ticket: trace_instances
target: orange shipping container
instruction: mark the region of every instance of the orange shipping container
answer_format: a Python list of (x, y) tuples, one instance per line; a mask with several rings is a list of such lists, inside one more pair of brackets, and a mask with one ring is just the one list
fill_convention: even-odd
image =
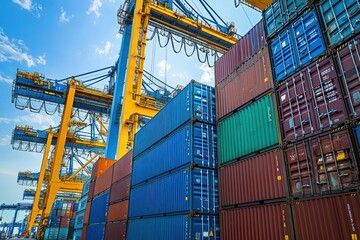
[(92, 179), (96, 179), (98, 177), (103, 173), (117, 161), (109, 159), (103, 158), (99, 158), (97, 162), (95, 162), (94, 166), (93, 164), (93, 168), (91, 177)]
[(109, 205), (108, 215), (107, 218), (107, 222), (111, 222), (118, 221), (126, 220), (128, 215), (128, 200), (126, 200), (115, 204)]
[(110, 188), (112, 180), (113, 172), (113, 166), (112, 166), (109, 168), (102, 174), (96, 179), (94, 192), (94, 196), (96, 196), (101, 193)]
[(133, 150), (132, 150), (127, 153), (120, 159), (114, 164), (114, 171), (113, 176), (112, 183), (114, 183), (122, 179), (127, 176), (131, 173), (132, 160), (133, 154)]

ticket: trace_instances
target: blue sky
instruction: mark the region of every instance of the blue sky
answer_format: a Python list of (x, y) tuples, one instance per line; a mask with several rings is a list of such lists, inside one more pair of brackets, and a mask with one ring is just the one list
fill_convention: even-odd
[[(84, 0), (80, 1), (62, 0), (43, 1), (37, 0), (1, 0), (0, 5), (0, 153), (0, 203), (11, 203), (22, 202), (22, 196), (23, 190), (30, 187), (19, 186), (16, 182), (18, 171), (30, 170), (34, 172), (39, 171), (42, 154), (15, 151), (10, 144), (12, 131), (16, 125), (29, 125), (37, 129), (44, 129), (58, 124), (59, 116), (49, 116), (43, 113), (32, 113), (28, 110), (17, 110), (11, 100), (12, 82), (18, 68), (24, 71), (39, 72), (52, 79), (59, 79), (113, 65), (117, 59), (122, 36), (118, 34), (117, 11), (124, 0)], [(171, 48), (161, 49), (156, 42), (148, 42), (146, 56), (145, 69), (161, 79), (165, 80), (174, 87), (178, 84), (185, 85), (192, 79), (213, 85), (213, 70), (207, 66), (198, 62), (196, 57), (189, 58), (183, 53), (175, 54)], [(260, 20), (260, 14), (246, 7), (235, 8), (233, 1), (221, 1), (209, 0), (208, 2), (219, 14), (226, 21), (235, 23), (239, 34), (244, 34), (252, 27), (244, 12), (248, 14), (253, 25)], [(5, 221), (11, 220), (10, 214), (5, 214)], [(195, 5), (198, 1), (192, 1)]]

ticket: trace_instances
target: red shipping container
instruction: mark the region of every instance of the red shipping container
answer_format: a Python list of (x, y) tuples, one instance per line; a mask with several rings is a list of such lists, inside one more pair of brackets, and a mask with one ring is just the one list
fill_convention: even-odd
[(105, 240), (115, 240), (113, 239), (122, 240), (126, 240), (126, 234), (127, 222), (125, 221), (121, 222), (107, 223), (106, 225), (105, 236)]
[(128, 214), (128, 200), (126, 200), (124, 201), (109, 205), (109, 208), (107, 218), (107, 222), (110, 222), (127, 220)]
[(218, 120), (224, 117), (252, 100), (263, 95), (270, 90), (274, 88), (269, 55), (268, 48), (267, 46), (239, 67), (235, 72), (231, 73), (228, 77), (218, 84), (216, 86), (216, 116)]
[(82, 231), (81, 240), (87, 240), (87, 226), (84, 225), (82, 229)]
[(91, 179), (93, 180), (97, 178), (98, 177), (110, 167), (117, 161), (109, 159), (103, 158), (99, 158), (98, 161), (95, 162), (93, 166), (92, 171)]
[(258, 240), (281, 239), (289, 240), (293, 239), (291, 218), (289, 206), (284, 203), (278, 203), (280, 204), (262, 205), (249, 207), (228, 209), (220, 211), (220, 227), (221, 229), (220, 234), (222, 240), (227, 240), (254, 239)]
[(95, 187), (96, 179), (95, 179), (91, 181), (88, 194), (88, 198), (89, 200), (93, 199), (94, 195), (94, 191)]
[(284, 173), (284, 161), (281, 150), (277, 149), (242, 160), (226, 166), (219, 169), (219, 192), (220, 206), (227, 206), (253, 202), (257, 201), (278, 199), (287, 197), (287, 192), (285, 186), (286, 176)]
[(101, 193), (110, 188), (112, 180), (113, 174), (113, 166), (111, 166), (102, 174), (96, 179), (94, 192), (94, 196), (96, 196)]
[(114, 183), (129, 175), (131, 173), (132, 167), (133, 150), (131, 150), (127, 153), (120, 159), (114, 164), (114, 171), (112, 181), (112, 183)]
[(356, 158), (354, 151), (354, 144), (351, 140), (350, 134), (348, 130), (342, 131), (330, 132), (314, 137), (305, 140), (288, 147), (285, 151), (285, 157), (288, 164), (288, 174), (290, 178), (291, 192), (293, 196), (302, 196), (335, 192), (356, 188), (360, 186), (359, 175), (359, 171)]
[(338, 66), (340, 73), (340, 78), (342, 83), (344, 87), (344, 98), (346, 99), (349, 110), (350, 117), (354, 118), (358, 118), (360, 115), (360, 70), (360, 37), (358, 36), (351, 40), (347, 43), (338, 48), (335, 55), (337, 60)]
[(346, 195), (341, 195), (311, 199), (296, 202), (292, 205), (296, 238), (298, 240), (321, 239), (331, 240), (350, 239), (359, 239), (360, 235), (360, 200), (358, 194), (350, 194)]
[(60, 223), (60, 227), (63, 228), (68, 228), (70, 224), (70, 218), (68, 217), (61, 217)]
[(299, 140), (299, 139), (310, 136), (316, 133), (333, 128), (346, 121), (348, 118), (333, 61), (331, 57), (327, 57), (306, 67), (289, 78), (280, 86), (277, 92), (279, 101), (280, 118), (283, 132), (283, 138), (286, 142)]
[(127, 199), (129, 199), (129, 196), (131, 184), (131, 175), (128, 175), (128, 176), (115, 183), (113, 183), (110, 189), (110, 203), (111, 203)]
[(84, 225), (89, 223), (89, 219), (91, 208), (91, 202), (88, 202), (86, 206), (84, 217), (84, 221), (83, 219)]

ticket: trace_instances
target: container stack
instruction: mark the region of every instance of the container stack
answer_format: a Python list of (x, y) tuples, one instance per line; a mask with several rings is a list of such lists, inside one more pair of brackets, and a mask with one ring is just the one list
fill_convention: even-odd
[(82, 189), (81, 197), (79, 201), (75, 219), (74, 228), (73, 240), (81, 240), (82, 228), (83, 230), (85, 212), (88, 200), (88, 195), (90, 188), (91, 178), (89, 178), (88, 181), (85, 182), (83, 186), (83, 191)]
[[(288, 192), (286, 185), (286, 176), (282, 151), (276, 100), (268, 46), (264, 28), (264, 22), (262, 20), (252, 29), (220, 59), (215, 63), (215, 73), (216, 91), (219, 162), (219, 184), (221, 235), (221, 239), (288, 239), (291, 235), (291, 220), (290, 209), (287, 203)], [(235, 58), (236, 65), (226, 69), (228, 62)]]
[(45, 240), (68, 239), (72, 239), (73, 235), (74, 223), (76, 212), (78, 206), (76, 201), (68, 201), (58, 200), (53, 203), (52, 209), (49, 216), (48, 223), (45, 233), (44, 238)]
[(134, 155), (127, 235), (127, 239), (219, 239), (218, 191), (216, 147), (217, 139), (215, 121), (215, 96), (213, 88), (192, 81), (135, 135)]

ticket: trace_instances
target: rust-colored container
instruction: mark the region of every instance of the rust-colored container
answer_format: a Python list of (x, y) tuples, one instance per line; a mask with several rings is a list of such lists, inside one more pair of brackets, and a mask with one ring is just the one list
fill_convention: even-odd
[(87, 240), (87, 226), (84, 225), (82, 229), (81, 240)]
[(114, 164), (114, 171), (112, 181), (112, 183), (114, 183), (129, 175), (131, 172), (132, 166), (133, 150), (131, 150), (127, 153), (120, 159)]
[(216, 116), (218, 120), (247, 103), (264, 94), (274, 87), (269, 56), (268, 47), (265, 47), (238, 68), (220, 83), (216, 85)]
[(110, 189), (110, 203), (112, 203), (127, 199), (129, 199), (129, 196), (131, 184), (131, 175), (126, 176), (128, 177), (123, 178), (115, 183), (113, 183)]
[(128, 214), (128, 200), (126, 200), (124, 201), (109, 205), (109, 208), (107, 218), (107, 222), (110, 222), (127, 220)]
[(89, 223), (89, 219), (91, 208), (91, 202), (88, 202), (86, 206), (84, 217), (84, 221), (83, 219), (84, 225)]
[(285, 81), (279, 88), (277, 92), (279, 103), (280, 117), (283, 133), (283, 138), (285, 142), (294, 141), (310, 136), (316, 133), (330, 129), (335, 127), (347, 120), (347, 114), (333, 61), (331, 57), (327, 57), (306, 67)]
[(296, 236), (297, 240), (321, 239), (332, 240), (348, 239), (352, 240), (360, 238), (360, 200), (358, 194), (349, 194), (345, 195), (341, 195), (311, 199), (306, 199), (308, 200), (294, 202), (292, 206)]
[(220, 206), (228, 206), (246, 203), (263, 201), (264, 200), (272, 200), (286, 198), (287, 192), (285, 189), (286, 174), (284, 174), (284, 162), (281, 150), (277, 149), (254, 156), (234, 163), (226, 166), (219, 169), (219, 190)]
[(125, 221), (121, 222), (107, 223), (106, 225), (105, 236), (105, 240), (115, 240), (113, 239), (122, 240), (126, 240), (126, 234), (127, 222)]
[(110, 167), (117, 161), (109, 159), (103, 158), (99, 158), (98, 161), (97, 161), (94, 163), (91, 177), (93, 180), (97, 178), (98, 177)]
[(96, 196), (101, 193), (110, 188), (111, 186), (112, 179), (113, 175), (113, 170), (114, 170), (113, 166), (111, 166), (105, 171), (96, 179), (94, 192), (94, 196)]
[(94, 195), (94, 191), (95, 187), (96, 179), (94, 180), (92, 180), (90, 184), (88, 195), (88, 199), (90, 200), (93, 199)]
[(351, 40), (347, 43), (338, 48), (335, 54), (337, 61), (340, 74), (341, 81), (344, 87), (345, 94), (344, 97), (346, 99), (349, 110), (350, 117), (355, 118), (360, 117), (360, 71), (359, 73), (360, 65), (360, 35)]
[(281, 239), (291, 240), (293, 235), (291, 227), (292, 225), (291, 221), (290, 208), (286, 203), (280, 203), (278, 204), (254, 206), (250, 207), (226, 209), (221, 211), (220, 215), (221, 239), (225, 240), (254, 239), (258, 240)]
[(359, 171), (356, 158), (354, 151), (354, 144), (351, 140), (349, 130), (334, 132), (330, 132), (298, 142), (285, 149), (285, 157), (288, 164), (288, 172), (291, 189), (291, 194), (294, 196), (303, 197), (308, 195), (325, 194), (342, 191), (346, 191), (360, 187), (359, 175)]

